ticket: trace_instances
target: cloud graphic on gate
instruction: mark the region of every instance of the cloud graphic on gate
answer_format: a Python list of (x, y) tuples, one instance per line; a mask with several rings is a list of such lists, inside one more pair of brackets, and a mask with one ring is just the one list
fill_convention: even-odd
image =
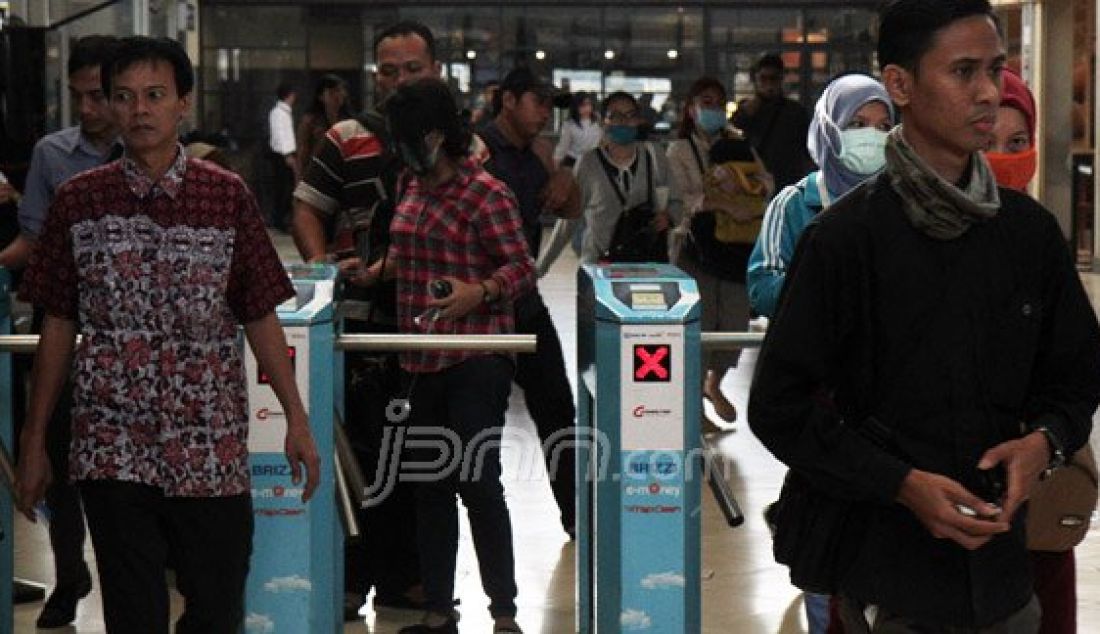
[(643, 630), (652, 628), (652, 620), (644, 611), (631, 609), (627, 609), (622, 612), (620, 618), (620, 622), (622, 627), (627, 630)]
[(249, 613), (245, 620), (245, 627), (247, 632), (261, 634), (272, 634), (275, 630), (275, 626), (273, 621), (269, 616), (253, 613)]
[(263, 588), (267, 592), (276, 593), (302, 591), (311, 591), (312, 587), (310, 580), (300, 576), (279, 577), (273, 578), (264, 584)]
[(643, 588), (650, 590), (664, 589), (680, 587), (685, 587), (686, 583), (684, 576), (678, 573), (670, 571), (671, 572), (654, 573), (644, 577), (640, 583)]

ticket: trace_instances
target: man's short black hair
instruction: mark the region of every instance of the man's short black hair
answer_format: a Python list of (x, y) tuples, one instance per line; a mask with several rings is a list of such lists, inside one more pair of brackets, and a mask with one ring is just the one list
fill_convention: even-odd
[(118, 44), (118, 40), (115, 36), (91, 35), (76, 40), (72, 45), (67, 64), (68, 77), (87, 67), (101, 68), (103, 63), (112, 57), (114, 49)]
[(436, 45), (434, 36), (430, 28), (420, 22), (411, 20), (408, 20), (399, 22), (388, 27), (379, 32), (376, 36), (373, 45), (373, 50), (376, 57), (381, 42), (387, 38), (414, 35), (419, 36), (425, 43), (430, 58), (433, 62), (436, 61)]
[(287, 81), (283, 81), (277, 86), (276, 93), (277, 98), (281, 101), (284, 100), (292, 94), (297, 92), (293, 84)]
[(467, 155), (471, 141), (471, 134), (462, 117), (453, 92), (443, 80), (433, 77), (424, 77), (400, 86), (385, 103), (385, 112), (392, 142), (420, 143), (429, 132), (440, 131), (444, 137), (442, 148), (448, 156), (459, 157)]
[(777, 70), (781, 73), (785, 70), (785, 64), (780, 54), (772, 52), (768, 52), (761, 56), (752, 66), (750, 70), (750, 75), (753, 79), (762, 68), (769, 68)]
[(932, 46), (935, 35), (941, 29), (958, 20), (974, 16), (989, 16), (999, 30), (1000, 25), (988, 0), (894, 0), (883, 8), (880, 17), (877, 51), (880, 70), (891, 64), (899, 66), (913, 73), (918, 71), (919, 61)]
[(623, 91), (615, 91), (608, 95), (603, 102), (601, 110), (601, 114), (605, 117), (607, 116), (611, 104), (620, 101), (628, 102), (637, 110), (639, 103), (636, 97), (631, 93)]
[(571, 97), (556, 87), (550, 80), (537, 74), (529, 68), (524, 66), (519, 66), (510, 70), (499, 84), (500, 88), (494, 97), (493, 111), (499, 113), (503, 111), (503, 94), (508, 93), (512, 94), (518, 101), (527, 91), (535, 94), (541, 99), (549, 99), (555, 108), (569, 108)]
[(125, 71), (136, 64), (162, 61), (173, 65), (177, 96), (182, 98), (190, 94), (194, 83), (194, 74), (190, 59), (180, 43), (168, 38), (153, 38), (142, 36), (134, 36), (121, 39), (112, 56), (101, 68), (101, 81), (105, 95), (110, 95), (113, 77)]

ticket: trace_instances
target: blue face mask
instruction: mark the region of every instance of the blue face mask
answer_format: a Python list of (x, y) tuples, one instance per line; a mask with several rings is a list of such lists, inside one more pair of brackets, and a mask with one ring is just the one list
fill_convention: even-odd
[(856, 174), (865, 175), (873, 175), (882, 169), (885, 164), (885, 148), (887, 137), (887, 133), (877, 129), (868, 127), (841, 131), (841, 150), (838, 160), (847, 168)]
[(696, 110), (696, 123), (701, 130), (708, 135), (713, 135), (724, 129), (727, 123), (726, 115), (724, 110), (711, 109), (698, 107)]
[(606, 128), (606, 133), (610, 141), (619, 145), (628, 145), (636, 141), (638, 137), (638, 131), (636, 126), (628, 125), (611, 125)]

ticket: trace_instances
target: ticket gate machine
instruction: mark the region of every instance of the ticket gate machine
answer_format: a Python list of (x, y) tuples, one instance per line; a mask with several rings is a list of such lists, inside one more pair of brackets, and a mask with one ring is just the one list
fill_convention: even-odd
[(699, 297), (695, 280), (674, 267), (656, 264), (624, 265), (584, 266), (578, 273), (578, 529), (577, 574), (579, 588), (578, 631), (584, 634), (608, 634), (629, 631), (694, 634), (700, 633), (700, 539), (701, 455), (699, 425), (701, 403)]
[(334, 386), (342, 382), (334, 360), (335, 312), (333, 304), (337, 269), (329, 265), (287, 264), (297, 296), (278, 307), (277, 315), (284, 330), (298, 388), (310, 419), (311, 428), (320, 458), (320, 483), (307, 505), (301, 502), (302, 484), (293, 484), (284, 451), (286, 420), (282, 407), (250, 349), (246, 346), (245, 370), (247, 375), (250, 415), (249, 451), (255, 524), (253, 552), (246, 590), (245, 633), (294, 632), (317, 634), (343, 632), (343, 533), (337, 518), (335, 502), (333, 418)]

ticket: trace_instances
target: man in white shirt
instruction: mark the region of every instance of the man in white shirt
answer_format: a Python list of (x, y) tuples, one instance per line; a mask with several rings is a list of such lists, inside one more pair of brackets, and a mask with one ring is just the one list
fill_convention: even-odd
[(291, 210), (293, 188), (299, 177), (300, 169), (296, 157), (296, 144), (292, 113), (292, 107), (296, 99), (296, 90), (288, 82), (282, 82), (277, 89), (277, 102), (268, 115), (269, 135), (269, 144), (272, 172), (271, 225), (283, 232), (287, 231)]

